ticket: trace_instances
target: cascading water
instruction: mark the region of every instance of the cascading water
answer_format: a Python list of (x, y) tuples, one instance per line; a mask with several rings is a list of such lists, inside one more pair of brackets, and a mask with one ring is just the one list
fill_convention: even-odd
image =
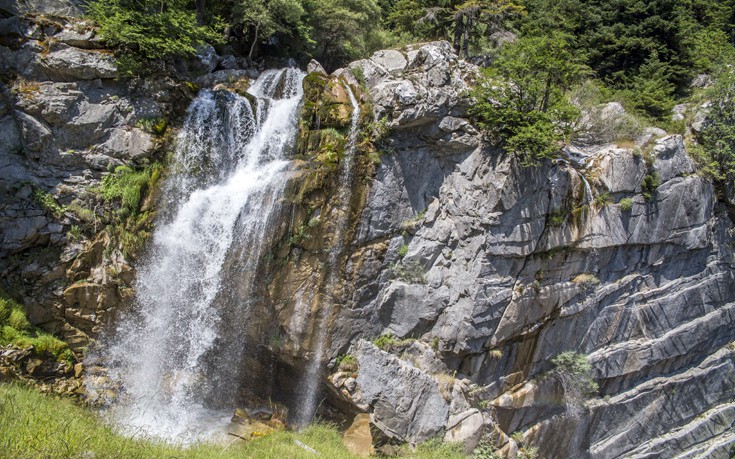
[(350, 130), (344, 156), (340, 164), (339, 177), (338, 204), (344, 214), (336, 220), (334, 231), (334, 243), (329, 251), (327, 280), (324, 287), (329, 304), (321, 309), (321, 313), (317, 320), (318, 331), (316, 344), (312, 358), (307, 367), (304, 383), (304, 390), (301, 397), (297, 420), (297, 425), (301, 428), (307, 425), (312, 421), (317, 409), (319, 385), (323, 368), (324, 349), (327, 336), (327, 323), (337, 296), (336, 289), (340, 273), (339, 264), (339, 258), (344, 246), (344, 238), (349, 221), (349, 207), (352, 196), (352, 168), (356, 146), (360, 113), (360, 108), (357, 100), (348, 84), (343, 84), (353, 107)]
[[(121, 386), (120, 398), (107, 410), (111, 419), (126, 431), (183, 443), (210, 438), (227, 424), (231, 411), (216, 409), (232, 403), (241, 378), (239, 366), (245, 347), (242, 335), (248, 322), (249, 298), (262, 248), (288, 178), (286, 154), (296, 137), (298, 109), (302, 95), (303, 72), (295, 69), (264, 72), (248, 91), (256, 99), (255, 110), (248, 99), (227, 91), (203, 91), (190, 107), (187, 121), (178, 140), (174, 172), (164, 185), (165, 213), (160, 218), (149, 252), (138, 271), (136, 283), (136, 308), (120, 320), (116, 329), (92, 358), (101, 361), (109, 370), (111, 379)], [(228, 285), (235, 277), (237, 286)]]

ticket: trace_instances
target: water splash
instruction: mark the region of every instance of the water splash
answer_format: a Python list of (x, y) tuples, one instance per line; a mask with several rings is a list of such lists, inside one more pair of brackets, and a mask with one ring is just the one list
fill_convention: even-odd
[[(186, 443), (211, 438), (227, 424), (232, 411), (221, 409), (232, 403), (241, 380), (239, 363), (246, 347), (241, 332), (247, 326), (249, 306), (247, 293), (251, 292), (258, 262), (288, 177), (286, 154), (292, 146), (297, 132), (297, 113), (302, 95), (301, 83), (304, 73), (295, 69), (264, 72), (248, 91), (255, 99), (255, 108), (248, 99), (227, 91), (203, 91), (190, 107), (187, 120), (178, 141), (174, 170), (164, 187), (164, 211), (158, 223), (149, 252), (138, 271), (136, 283), (136, 307), (119, 321), (118, 326), (91, 359), (100, 361), (109, 368), (110, 376), (122, 389), (119, 400), (107, 409), (108, 416), (126, 432)], [(236, 288), (226, 285), (234, 276), (237, 280)]]
[(360, 106), (353, 92), (347, 83), (343, 85), (349, 97), (353, 109), (349, 134), (344, 156), (341, 162), (339, 172), (338, 209), (342, 212), (335, 224), (334, 233), (334, 243), (330, 249), (327, 266), (328, 272), (325, 287), (327, 305), (320, 308), (320, 313), (316, 323), (318, 327), (316, 343), (312, 357), (307, 366), (307, 371), (304, 381), (304, 390), (299, 405), (299, 409), (296, 423), (300, 429), (311, 423), (318, 407), (318, 392), (324, 369), (324, 352), (327, 340), (328, 322), (334, 304), (339, 297), (337, 290), (340, 272), (339, 259), (344, 247), (344, 238), (349, 225), (350, 202), (352, 198), (352, 174), (360, 113)]

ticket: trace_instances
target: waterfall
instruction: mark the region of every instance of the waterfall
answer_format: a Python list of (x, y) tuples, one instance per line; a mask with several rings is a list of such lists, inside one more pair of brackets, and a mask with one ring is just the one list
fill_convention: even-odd
[(232, 412), (223, 408), (231, 405), (243, 377), (239, 369), (246, 346), (243, 337), (247, 324), (255, 271), (288, 177), (287, 154), (296, 137), (298, 109), (302, 95), (303, 72), (295, 69), (265, 71), (248, 91), (255, 102), (228, 91), (203, 91), (190, 106), (187, 119), (179, 137), (172, 173), (164, 185), (162, 211), (148, 252), (137, 272), (135, 307), (121, 319), (93, 356), (108, 368), (110, 378), (121, 386), (120, 396), (105, 412), (123, 431), (184, 443), (198, 441), (222, 432)]
[(585, 189), (584, 203), (586, 204), (590, 204), (592, 202), (593, 198), (593, 194), (590, 186), (588, 181), (584, 175), (583, 173), (578, 171), (578, 175), (584, 183)]
[(356, 147), (360, 109), (358, 101), (348, 84), (343, 84), (353, 107), (350, 130), (344, 156), (340, 164), (339, 173), (338, 204), (341, 215), (336, 220), (334, 231), (334, 243), (329, 251), (327, 280), (324, 287), (328, 304), (321, 308), (317, 323), (318, 328), (316, 345), (311, 359), (308, 364), (304, 382), (304, 390), (300, 400), (297, 421), (297, 425), (302, 428), (311, 423), (318, 407), (318, 399), (319, 387), (322, 376), (324, 352), (327, 338), (328, 322), (334, 304), (338, 297), (337, 287), (340, 273), (339, 258), (344, 248), (344, 237), (349, 225), (350, 203), (352, 196), (352, 169)]

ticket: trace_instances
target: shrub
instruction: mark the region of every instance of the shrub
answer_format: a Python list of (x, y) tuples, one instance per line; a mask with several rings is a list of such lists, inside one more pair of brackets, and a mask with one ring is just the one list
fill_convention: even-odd
[(593, 201), (594, 206), (600, 208), (604, 207), (613, 202), (612, 198), (609, 193), (603, 193), (596, 196), (595, 197)]
[(142, 169), (134, 169), (128, 166), (118, 166), (114, 172), (104, 177), (101, 183), (99, 190), (102, 197), (107, 201), (119, 201), (121, 205), (121, 216), (132, 216), (136, 215), (139, 209), (142, 199), (149, 188), (153, 186), (160, 176), (161, 170), (161, 165), (155, 164)]
[(568, 406), (577, 407), (581, 404), (583, 399), (596, 394), (598, 390), (598, 386), (591, 377), (591, 366), (588, 361), (586, 356), (572, 351), (568, 351), (560, 354), (555, 357), (551, 361), (554, 367), (551, 374), (558, 379), (564, 391), (564, 395)]
[(630, 198), (624, 198), (619, 201), (620, 210), (623, 212), (629, 212), (632, 208), (633, 204), (633, 200)]
[(377, 338), (372, 341), (374, 345), (384, 351), (389, 352), (392, 348), (400, 343), (400, 340), (394, 336), (391, 332), (386, 332), (388, 333), (383, 334)]
[(404, 244), (400, 246), (397, 253), (400, 258), (402, 258), (406, 256), (408, 252), (409, 247), (405, 244)]
[(572, 282), (584, 286), (582, 287), (590, 288), (600, 284), (600, 281), (595, 275), (587, 273), (583, 273), (578, 275), (573, 278)]
[(648, 200), (652, 199), (653, 195), (658, 187), (661, 183), (660, 177), (657, 171), (653, 171), (645, 175), (642, 182), (642, 191), (644, 198)]
[(51, 193), (45, 191), (38, 188), (33, 189), (33, 198), (46, 213), (55, 218), (61, 218), (65, 210), (63, 206), (59, 205)]
[(705, 163), (710, 171), (717, 171), (715, 179), (732, 181), (735, 177), (735, 71), (727, 67), (718, 73), (715, 80), (715, 85), (708, 91), (707, 95), (712, 101), (708, 116), (708, 123), (700, 136), (700, 141), (702, 146), (704, 161), (700, 160), (700, 164)]
[(12, 345), (24, 348), (32, 346), (36, 353), (50, 352), (58, 361), (72, 362), (73, 355), (65, 342), (32, 326), (27, 318), (22, 306), (0, 290), (0, 345)]
[(358, 363), (357, 359), (354, 355), (348, 354), (344, 354), (337, 357), (336, 362), (337, 370), (345, 372), (354, 372), (358, 371)]
[(567, 216), (567, 212), (563, 210), (559, 209), (552, 212), (547, 215), (547, 221), (550, 226), (554, 227), (558, 227), (562, 226), (565, 221)]
[(416, 261), (412, 261), (410, 262), (403, 262), (393, 266), (392, 270), (398, 279), (408, 283), (419, 284), (426, 284), (426, 270), (420, 262)]

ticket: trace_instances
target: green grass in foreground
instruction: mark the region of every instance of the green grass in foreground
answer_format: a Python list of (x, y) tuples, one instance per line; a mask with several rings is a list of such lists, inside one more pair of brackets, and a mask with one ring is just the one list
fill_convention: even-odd
[[(32, 389), (12, 384), (0, 384), (0, 458), (24, 459), (29, 458), (78, 458), (91, 459), (114, 458), (241, 458), (276, 459), (321, 458), (354, 458), (343, 445), (341, 436), (337, 430), (323, 425), (315, 425), (300, 433), (284, 431), (245, 443), (239, 439), (230, 445), (200, 445), (185, 449), (164, 444), (132, 439), (118, 435), (100, 421), (94, 413), (65, 400), (42, 394)], [(465, 457), (455, 445), (428, 442), (424, 447), (419, 447), (415, 453), (407, 453), (406, 457), (421, 459), (459, 459)], [(294, 443), (295, 438), (318, 451), (318, 455), (306, 451)]]

